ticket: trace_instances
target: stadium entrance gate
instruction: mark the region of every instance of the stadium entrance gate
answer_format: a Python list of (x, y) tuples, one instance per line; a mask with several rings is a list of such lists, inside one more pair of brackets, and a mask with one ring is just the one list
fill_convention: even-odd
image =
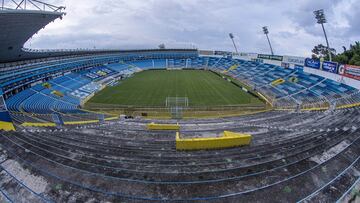
[(189, 101), (187, 97), (167, 97), (166, 100), (166, 107), (168, 108), (172, 118), (175, 119), (182, 119), (183, 115), (183, 111), (188, 107), (189, 103)]

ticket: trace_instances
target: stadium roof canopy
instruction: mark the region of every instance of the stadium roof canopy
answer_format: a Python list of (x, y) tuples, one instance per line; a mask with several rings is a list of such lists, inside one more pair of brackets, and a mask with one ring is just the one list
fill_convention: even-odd
[(0, 62), (18, 61), (19, 60), (29, 59), (33, 57), (34, 53), (28, 52), (23, 49), (23, 46), (29, 38), (30, 38), (41, 29), (51, 22), (58, 18), (62, 18), (65, 13), (62, 11), (66, 8), (61, 6), (60, 7), (34, 0), (9, 1), (5, 0), (1, 0), (0, 15), (0, 35)]
[(46, 58), (51, 57), (59, 57), (73, 55), (101, 54), (116, 53), (116, 54), (134, 52), (138, 53), (155, 51), (159, 52), (166, 51), (187, 51), (196, 52), (196, 49), (157, 49), (135, 50), (103, 49), (46, 49), (42, 50), (38, 49), (32, 49), (24, 48), (24, 44), (35, 34), (42, 29), (48, 24), (59, 18), (61, 19), (66, 14), (64, 11), (66, 7), (60, 6), (56, 6), (36, 0), (0, 0), (0, 22), (4, 22), (0, 24), (0, 68), (8, 66), (5, 64), (11, 64), (29, 60)]

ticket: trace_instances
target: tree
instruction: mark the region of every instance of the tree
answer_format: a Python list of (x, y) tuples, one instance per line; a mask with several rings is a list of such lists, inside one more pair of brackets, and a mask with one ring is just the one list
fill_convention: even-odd
[[(313, 56), (312, 54), (312, 58), (317, 59), (324, 58), (325, 60), (329, 60), (329, 55), (327, 47), (322, 44), (318, 44), (320, 45), (315, 46), (313, 50), (312, 49)], [(336, 50), (332, 48), (330, 48), (330, 50), (332, 57), (334, 57), (336, 53)]]
[(355, 54), (351, 59), (349, 62), (350, 65), (355, 65), (360, 66), (360, 55), (356, 54)]
[(333, 58), (333, 61), (337, 62), (341, 64), (348, 64), (349, 60), (348, 56), (347, 56), (344, 54), (340, 54), (336, 56)]
[(343, 47), (344, 51), (343, 53), (338, 54), (334, 57), (334, 61), (335, 61), (342, 64), (359, 65), (360, 65), (360, 42), (356, 41), (354, 45), (352, 44), (351, 44), (349, 49), (346, 49), (346, 47)]

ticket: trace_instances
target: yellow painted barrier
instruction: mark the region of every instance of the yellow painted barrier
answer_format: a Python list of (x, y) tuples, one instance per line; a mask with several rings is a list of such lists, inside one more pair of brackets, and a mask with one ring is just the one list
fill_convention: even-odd
[(239, 65), (235, 64), (236, 65), (232, 65), (229, 69), (230, 70), (228, 71), (233, 70), (237, 69)]
[[(56, 127), (56, 124), (54, 123), (34, 123), (26, 122), (20, 125), (23, 125), (21, 126), (28, 127)], [(78, 121), (64, 122), (64, 125), (79, 125), (90, 124), (97, 123), (100, 121), (98, 120), (89, 120), (87, 121)]]
[(111, 117), (103, 119), (106, 121), (110, 121), (115, 120), (120, 118), (117, 116), (115, 117)]
[(330, 108), (328, 107), (316, 107), (312, 108), (309, 108), (301, 109), (301, 111), (320, 111), (327, 110)]
[(292, 111), (295, 109), (293, 108), (276, 108), (273, 110), (278, 111)]
[(178, 124), (159, 124), (151, 123), (147, 125), (148, 130), (178, 130), (180, 129), (180, 125)]
[(15, 131), (15, 128), (12, 122), (8, 122), (0, 121), (0, 129), (6, 131)]
[(97, 123), (100, 121), (98, 120), (89, 120), (87, 121), (78, 121), (64, 122), (65, 125), (77, 125), (90, 124)]
[(285, 83), (285, 80), (281, 78), (279, 79), (275, 80), (270, 84), (274, 86), (275, 86)]
[[(54, 123), (34, 123), (26, 122), (20, 125), (27, 127), (54, 127), (57, 125)], [(74, 121), (64, 122), (64, 125), (81, 125), (88, 124), (99, 123), (99, 120), (89, 120), (85, 121)], [(120, 117), (116, 116), (118, 117), (110, 117), (103, 120), (108, 121), (109, 121), (118, 119)]]
[(349, 104), (340, 106), (335, 109), (342, 109), (351, 108), (355, 107), (360, 106), (360, 103), (356, 103), (352, 104)]
[(45, 83), (42, 84), (42, 86), (48, 89), (50, 89), (52, 87), (50, 83), (45, 82)]
[(184, 139), (180, 138), (180, 135), (178, 131), (176, 134), (176, 149), (179, 150), (203, 150), (218, 149), (236, 147), (240, 146), (249, 145), (251, 141), (252, 137), (251, 135), (247, 134), (243, 134), (226, 131), (224, 131), (224, 135), (222, 137), (204, 138), (194, 138)]
[(238, 65), (233, 65), (228, 69), (221, 72), (223, 73), (227, 73), (232, 70), (234, 70), (238, 68)]
[(64, 97), (64, 94), (62, 92), (55, 90), (54, 89), (51, 93), (59, 97)]
[(22, 126), (27, 127), (54, 127), (57, 125), (54, 123), (34, 123), (26, 122), (22, 124)]
[(269, 104), (270, 104), (272, 108), (273, 106), (273, 105), (264, 95), (259, 92), (257, 92), (258, 96), (262, 98), (264, 100)]

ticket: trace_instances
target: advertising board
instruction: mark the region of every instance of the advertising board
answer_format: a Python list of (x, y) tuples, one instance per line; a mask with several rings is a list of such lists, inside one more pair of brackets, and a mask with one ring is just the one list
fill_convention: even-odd
[(305, 66), (308, 67), (316, 69), (320, 69), (321, 62), (319, 61), (321, 60), (316, 59), (306, 58), (305, 61)]
[(343, 65), (345, 66), (340, 66), (339, 73), (344, 76), (347, 77), (358, 80), (360, 80), (360, 66), (350, 65)]
[(322, 65), (322, 70), (325, 71), (332, 73), (333, 73), (337, 74), (338, 72), (338, 63), (334, 62), (324, 61)]
[(258, 54), (258, 58), (261, 59), (272, 60), (281, 61), (283, 60), (283, 56), (275, 55)]
[(284, 56), (283, 61), (283, 62), (292, 64), (303, 65), (305, 64), (305, 59), (304, 57), (288, 56)]

